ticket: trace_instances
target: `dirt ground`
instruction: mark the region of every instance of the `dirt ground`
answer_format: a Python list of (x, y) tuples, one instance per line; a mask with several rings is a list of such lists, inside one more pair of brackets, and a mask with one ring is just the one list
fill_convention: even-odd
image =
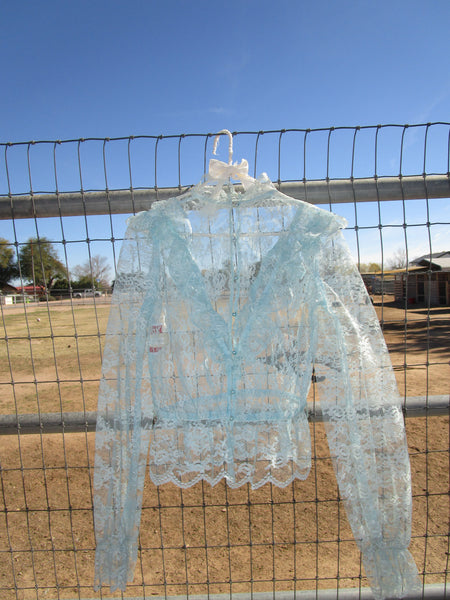
[[(147, 481), (144, 497), (140, 539), (141, 547), (134, 582), (127, 589), (127, 597), (241, 592), (365, 586), (364, 574), (338, 492), (322, 424), (310, 424), (315, 458), (309, 478), (282, 489), (267, 485), (253, 492), (248, 485), (233, 491), (221, 482), (215, 487), (200, 483), (184, 491), (170, 484), (156, 487)], [(5, 436), (0, 440), (1, 478), (0, 515), (0, 598), (18, 600), (117, 597), (121, 594), (96, 594), (92, 589), (94, 549), (91, 476), (94, 457), (94, 434), (68, 434)], [(3, 392), (0, 407), (2, 413), (14, 413), (14, 400), (22, 413), (36, 411), (36, 388), (44, 411), (58, 410), (62, 402), (65, 410), (82, 410), (80, 398), (87, 410), (95, 409), (99, 361), (99, 332), (104, 331), (108, 306), (97, 307), (94, 331), (86, 316), (92, 319), (92, 307), (81, 306), (67, 315), (68, 307), (54, 306), (51, 321), (59, 336), (66, 326), (66, 338), (46, 338), (51, 328), (39, 306), (29, 311), (29, 329), (34, 339), (34, 370), (29, 367), (30, 340), (18, 340), (16, 351), (10, 341), (11, 356), (1, 355), (0, 383), (20, 381), (14, 388), (15, 395)], [(449, 569), (449, 420), (447, 416), (407, 418), (406, 423), (413, 482), (413, 535), (410, 547), (420, 572), (426, 572), (425, 583), (443, 582)], [(382, 322), (402, 396), (448, 395), (450, 388), (450, 309), (410, 307), (407, 314), (388, 299), (374, 298), (374, 305)], [(7, 313), (8, 336), (14, 337), (14, 313)], [(61, 380), (74, 379), (66, 389)], [(17, 329), (24, 317), (17, 312)], [(56, 374), (61, 381), (58, 391), (55, 381)], [(78, 337), (74, 338), (74, 318)], [(54, 361), (54, 343), (58, 361)]]

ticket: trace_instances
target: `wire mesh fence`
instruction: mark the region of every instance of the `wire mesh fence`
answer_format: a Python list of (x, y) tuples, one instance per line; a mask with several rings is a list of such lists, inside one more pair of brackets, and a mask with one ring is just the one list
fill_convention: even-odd
[[(92, 507), (92, 484), (96, 407), (103, 345), (116, 263), (128, 216), (182, 191), (202, 178), (211, 154), (213, 134), (186, 134), (169, 136), (136, 136), (112, 139), (80, 139), (1, 144), (3, 156), (0, 171), (0, 271), (2, 321), (0, 375), (1, 490), (0, 519), (0, 597), (14, 599), (121, 597), (120, 593), (92, 591), (95, 546)], [(412, 472), (414, 511), (411, 549), (424, 582), (424, 594), (445, 597), (449, 565), (449, 534), (450, 244), (450, 123), (437, 123), (411, 126), (392, 125), (234, 133), (235, 157), (247, 157), (255, 175), (265, 171), (282, 192), (332, 210), (348, 219), (346, 237), (370, 293), (388, 344), (404, 406)], [(307, 591), (316, 596), (329, 589), (344, 596), (352, 589), (364, 595), (365, 575), (337, 488), (318, 406), (310, 415), (314, 465), (309, 478), (282, 489), (267, 484), (260, 489), (230, 489), (222, 482), (213, 488), (202, 482), (188, 489), (145, 483), (138, 563), (135, 578), (124, 597), (182, 596), (293, 597)]]

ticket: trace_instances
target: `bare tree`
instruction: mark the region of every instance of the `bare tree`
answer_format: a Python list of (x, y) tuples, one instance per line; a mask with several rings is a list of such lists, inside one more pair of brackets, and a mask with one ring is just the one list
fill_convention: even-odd
[(387, 265), (389, 269), (401, 269), (406, 267), (407, 263), (406, 251), (403, 247), (399, 247), (394, 253), (391, 258), (387, 261)]
[(108, 259), (106, 257), (99, 255), (93, 255), (91, 258), (81, 265), (76, 265), (72, 271), (72, 279), (76, 278), (79, 280), (88, 280), (95, 288), (108, 287), (110, 283), (110, 267), (108, 263)]

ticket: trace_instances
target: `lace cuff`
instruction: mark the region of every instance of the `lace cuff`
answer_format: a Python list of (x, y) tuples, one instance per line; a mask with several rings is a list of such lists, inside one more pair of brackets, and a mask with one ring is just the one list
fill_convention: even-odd
[(378, 547), (370, 548), (363, 552), (363, 562), (366, 574), (374, 596), (376, 600), (403, 598), (413, 594), (420, 594), (422, 591), (422, 585), (419, 578), (417, 568), (413, 559), (409, 551), (404, 548), (390, 547), (380, 544)]
[(95, 563), (95, 571), (94, 590), (99, 591), (102, 585), (109, 586), (111, 592), (118, 590), (125, 591), (128, 582), (132, 581), (137, 557), (137, 540), (133, 537), (123, 535), (115, 534), (107, 540), (100, 541), (97, 545)]

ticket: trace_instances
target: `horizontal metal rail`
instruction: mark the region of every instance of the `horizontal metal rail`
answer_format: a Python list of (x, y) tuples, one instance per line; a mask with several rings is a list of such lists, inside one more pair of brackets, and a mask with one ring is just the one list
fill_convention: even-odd
[[(110, 214), (128, 214), (149, 209), (154, 202), (177, 196), (188, 190), (192, 186), (182, 187), (89, 191), (83, 192), (40, 193), (20, 195), (0, 195), (0, 220), (12, 219)], [(359, 179), (336, 179), (308, 181), (285, 181), (276, 183), (278, 189), (287, 195), (314, 204), (387, 201), (396, 200), (409, 200), (429, 198), (450, 198), (450, 181), (449, 174), (443, 175), (429, 175), (363, 178)], [(236, 185), (236, 190), (242, 190), (242, 186)]]
[[(95, 431), (97, 415), (96, 411), (89, 412), (37, 413), (26, 414), (0, 415), (0, 435), (23, 434), (84, 432)], [(446, 395), (430, 396), (407, 397), (402, 409), (406, 417), (424, 417), (450, 415), (450, 396)], [(319, 402), (308, 408), (308, 417), (311, 422), (319, 422), (323, 420), (323, 415)]]
[[(308, 590), (283, 592), (283, 591), (244, 593), (222, 594), (211, 594), (206, 595), (189, 594), (189, 600), (229, 600), (230, 596), (234, 600), (373, 600), (373, 594), (369, 588), (340, 588), (338, 589)], [(438, 600), (450, 598), (450, 583), (446, 584), (427, 584), (423, 586), (423, 590), (417, 594), (405, 594), (402, 598), (405, 600)], [(153, 600), (179, 600), (186, 596), (151, 596)], [(144, 597), (124, 597), (123, 600), (144, 600)], [(83, 600), (95, 600), (86, 598)]]

